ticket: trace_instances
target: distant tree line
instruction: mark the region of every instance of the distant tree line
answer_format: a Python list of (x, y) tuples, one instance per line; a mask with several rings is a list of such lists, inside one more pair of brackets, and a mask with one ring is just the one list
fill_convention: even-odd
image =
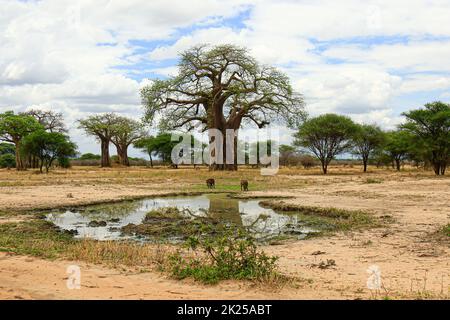
[[(328, 173), (329, 164), (340, 156), (352, 154), (360, 159), (365, 173), (370, 162), (378, 166), (391, 166), (399, 171), (406, 160), (417, 166), (432, 168), (436, 175), (444, 175), (450, 160), (450, 105), (442, 102), (434, 102), (427, 104), (423, 108), (403, 113), (405, 120), (396, 130), (384, 131), (375, 124), (358, 124), (345, 116), (334, 114), (327, 114), (312, 118), (308, 118), (298, 126), (293, 145), (281, 145), (278, 151), (281, 165), (300, 165), (309, 168), (319, 163), (324, 174)], [(39, 168), (41, 172), (47, 171), (56, 163), (62, 167), (70, 167), (70, 159), (77, 156), (77, 146), (70, 140), (61, 114), (50, 111), (31, 110), (25, 113), (15, 113), (11, 111), (0, 113), (0, 167), (21, 170), (29, 168)], [(94, 115), (78, 121), (78, 126), (91, 136), (95, 137), (101, 144), (101, 155), (85, 154), (77, 159), (82, 160), (99, 160), (102, 167), (110, 167), (113, 160), (124, 166), (130, 166), (129, 147), (133, 146), (148, 154), (151, 167), (154, 160), (177, 167), (171, 160), (172, 150), (179, 141), (172, 141), (172, 133), (163, 131), (155, 136), (148, 135), (145, 123), (112, 113)], [(195, 152), (203, 152), (208, 145), (197, 141), (192, 137), (192, 146), (200, 146), (201, 150), (192, 149), (192, 161)], [(116, 146), (117, 156), (111, 157), (109, 153), (110, 144)], [(252, 145), (239, 142), (242, 147), (259, 149), (260, 145)], [(266, 141), (267, 149), (270, 153), (272, 141)], [(262, 162), (258, 157), (257, 162)], [(247, 151), (246, 160), (249, 156)]]
[(450, 160), (450, 105), (439, 101), (427, 104), (423, 108), (403, 113), (406, 121), (395, 130), (386, 132), (375, 125), (362, 125), (354, 123), (351, 119), (345, 116), (334, 114), (327, 114), (306, 120), (300, 127), (295, 136), (295, 145), (308, 151), (318, 159), (321, 165), (323, 173), (327, 173), (330, 162), (338, 156), (347, 153), (352, 153), (358, 156), (362, 161), (363, 171), (367, 172), (367, 166), (370, 160), (374, 161), (378, 165), (392, 164), (399, 171), (403, 162), (409, 160), (419, 166), (431, 166), (436, 175), (444, 175)]

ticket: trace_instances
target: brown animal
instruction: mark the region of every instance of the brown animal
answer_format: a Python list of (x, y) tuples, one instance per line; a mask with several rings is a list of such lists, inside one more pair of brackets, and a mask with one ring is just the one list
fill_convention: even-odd
[(208, 189), (215, 189), (215, 179), (207, 179), (206, 182)]
[(241, 189), (241, 191), (248, 191), (248, 188), (249, 184), (248, 180), (241, 180), (241, 185), (240, 183)]

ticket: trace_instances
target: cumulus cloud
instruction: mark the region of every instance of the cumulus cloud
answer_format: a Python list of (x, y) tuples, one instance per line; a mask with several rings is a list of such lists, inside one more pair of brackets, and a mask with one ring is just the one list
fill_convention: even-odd
[(176, 74), (176, 60), (179, 53), (194, 45), (201, 43), (219, 44), (231, 43), (247, 47), (253, 56), (263, 63), (277, 66), (289, 75), (296, 90), (304, 94), (309, 112), (314, 115), (326, 112), (346, 113), (359, 122), (378, 122), (382, 125), (391, 128), (400, 121), (399, 113), (405, 108), (401, 100), (416, 94), (429, 95), (429, 100), (448, 99), (450, 90), (450, 23), (450, 2), (441, 0), (360, 1), (356, 0), (335, 1), (207, 0), (144, 1), (86, 0), (67, 2), (55, 0), (28, 1), (0, 0), (0, 111), (13, 109), (21, 111), (30, 106), (40, 106), (64, 112), (72, 134), (84, 150), (94, 151), (87, 144), (93, 140), (85, 138), (74, 124), (77, 119), (96, 112), (116, 111), (138, 118), (142, 113), (138, 89), (148, 82), (145, 77), (166, 77)]

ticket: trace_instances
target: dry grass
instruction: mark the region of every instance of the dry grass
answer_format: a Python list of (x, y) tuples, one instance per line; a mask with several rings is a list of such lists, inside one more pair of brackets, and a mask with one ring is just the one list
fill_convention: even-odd
[(50, 259), (68, 259), (78, 261), (83, 261), (95, 264), (102, 264), (114, 267), (129, 267), (150, 269), (154, 267), (162, 266), (166, 260), (166, 255), (173, 251), (173, 246), (165, 245), (146, 244), (128, 241), (112, 241), (74, 240), (70, 234), (61, 231), (52, 224), (43, 220), (31, 220), (25, 222), (4, 224), (0, 225), (0, 251), (28, 255)]

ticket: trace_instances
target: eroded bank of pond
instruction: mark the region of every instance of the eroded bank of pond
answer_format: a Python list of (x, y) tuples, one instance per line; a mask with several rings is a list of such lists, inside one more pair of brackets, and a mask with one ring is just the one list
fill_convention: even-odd
[[(211, 194), (206, 195), (183, 197), (163, 197), (132, 201), (127, 201), (105, 205), (95, 205), (69, 210), (53, 212), (47, 215), (46, 219), (62, 229), (72, 232), (76, 238), (89, 238), (99, 240), (121, 240), (125, 239), (148, 240), (157, 240), (182, 241), (189, 235), (169, 231), (175, 228), (167, 228), (168, 223), (177, 223), (183, 227), (193, 225), (198, 222), (198, 218), (206, 218), (224, 225), (242, 227), (251, 233), (257, 239), (271, 239), (279, 237), (292, 237), (298, 239), (302, 239), (313, 233), (318, 232), (317, 226), (312, 226), (298, 214), (286, 213), (280, 213), (260, 205), (261, 199), (256, 200), (252, 199), (248, 200), (235, 199), (223, 194)], [(173, 208), (178, 209), (179, 219), (168, 219), (164, 217), (158, 219), (150, 219), (152, 230), (161, 230), (160, 234), (152, 232), (133, 234), (130, 230), (140, 230), (142, 226), (148, 226), (148, 212), (164, 211), (164, 208)]]

